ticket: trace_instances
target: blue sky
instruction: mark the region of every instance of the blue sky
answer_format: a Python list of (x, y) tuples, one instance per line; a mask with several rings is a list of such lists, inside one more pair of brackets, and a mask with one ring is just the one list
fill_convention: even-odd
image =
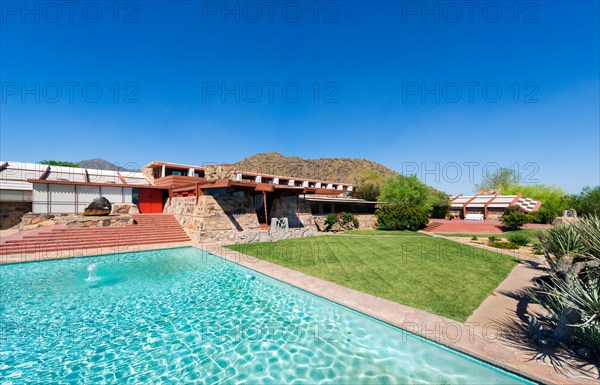
[(145, 1), (76, 2), (72, 9), (61, 3), (1, 2), (0, 79), (2, 83), (0, 159), (36, 161), (43, 159), (78, 160), (99, 157), (121, 164), (165, 160), (184, 163), (233, 162), (258, 152), (272, 151), (309, 158), (348, 157), (372, 159), (400, 172), (415, 173), (427, 183), (451, 193), (470, 193), (484, 172), (500, 166), (517, 169), (528, 183), (556, 184), (571, 192), (600, 183), (600, 101), (599, 5), (598, 1), (487, 2), (469, 8), (468, 2), (356, 1), (281, 1), (277, 2)]

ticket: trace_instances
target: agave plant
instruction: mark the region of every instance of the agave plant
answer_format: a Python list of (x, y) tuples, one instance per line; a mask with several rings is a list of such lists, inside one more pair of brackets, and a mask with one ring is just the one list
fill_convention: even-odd
[[(600, 348), (600, 294), (599, 290), (600, 246), (600, 216), (591, 216), (572, 223), (558, 225), (543, 231), (539, 235), (539, 239), (544, 250), (544, 254), (551, 268), (551, 284), (541, 284), (540, 291), (544, 298), (536, 295), (536, 300), (552, 314), (556, 324), (552, 334), (552, 339), (557, 343), (570, 344), (574, 339), (580, 344), (598, 352)], [(588, 274), (584, 280), (581, 274), (584, 270)]]
[(555, 274), (551, 274), (551, 284), (542, 284), (540, 292), (545, 298), (541, 301), (538, 293), (535, 297), (552, 316), (557, 324), (552, 337), (559, 342), (569, 343), (574, 338), (578, 345), (584, 346), (596, 354), (600, 354), (600, 281), (597, 277), (586, 281), (570, 272), (573, 276), (567, 281)]
[(561, 274), (565, 274), (570, 271), (573, 264), (578, 261), (586, 258), (585, 254), (587, 250), (582, 240), (581, 233), (578, 227), (570, 223), (557, 225), (542, 231), (538, 235), (541, 245), (544, 250), (544, 254), (552, 270)]
[(591, 259), (600, 259), (600, 216), (596, 215), (581, 218), (576, 224), (577, 227), (581, 235), (580, 242), (586, 249), (586, 256)]

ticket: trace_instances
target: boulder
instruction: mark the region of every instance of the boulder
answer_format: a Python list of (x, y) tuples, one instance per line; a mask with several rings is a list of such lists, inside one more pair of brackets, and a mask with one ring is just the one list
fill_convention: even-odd
[(105, 216), (110, 214), (112, 207), (111, 203), (107, 199), (103, 197), (99, 197), (94, 199), (83, 212), (83, 216)]
[(139, 210), (136, 204), (132, 203), (116, 203), (112, 205), (112, 210), (111, 214), (139, 214)]

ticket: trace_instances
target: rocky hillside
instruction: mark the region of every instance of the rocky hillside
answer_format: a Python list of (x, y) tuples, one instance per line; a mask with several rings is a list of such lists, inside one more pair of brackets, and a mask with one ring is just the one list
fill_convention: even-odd
[(288, 157), (275, 152), (269, 153), (260, 153), (242, 160), (234, 164), (235, 169), (251, 172), (258, 172), (279, 175), (292, 176), (304, 178), (311, 178), (337, 182), (353, 183), (352, 173), (358, 170), (368, 170), (373, 171), (381, 175), (388, 177), (397, 175), (396, 172), (382, 165), (372, 161), (364, 159), (346, 158), (331, 158), (305, 159), (298, 157)]
[(140, 168), (136, 165), (128, 164), (127, 167), (122, 167), (108, 161), (104, 159), (98, 158), (93, 159), (85, 160), (78, 162), (79, 166), (85, 168), (105, 170), (118, 171), (132, 171), (134, 169)]

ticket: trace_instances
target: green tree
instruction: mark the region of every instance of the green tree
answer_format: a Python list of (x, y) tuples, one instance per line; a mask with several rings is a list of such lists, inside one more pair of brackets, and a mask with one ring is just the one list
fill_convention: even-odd
[(526, 197), (540, 201), (542, 205), (538, 213), (531, 216), (535, 222), (551, 223), (554, 218), (561, 215), (563, 211), (572, 207), (573, 199), (562, 188), (551, 185), (512, 185), (501, 192), (506, 195), (514, 195), (521, 194)]
[(66, 161), (46, 160), (42, 160), (38, 163), (42, 164), (54, 166), (71, 167), (78, 168), (80, 167), (78, 163)]
[(381, 187), (381, 192), (377, 199), (382, 202), (401, 203), (405, 205), (421, 207), (427, 211), (431, 210), (430, 195), (430, 190), (428, 186), (418, 180), (416, 176), (412, 176), (396, 175), (398, 176), (388, 179)]
[(477, 186), (477, 190), (482, 189), (500, 189), (504, 194), (504, 191), (520, 183), (520, 177), (518, 173), (514, 170), (509, 168), (500, 168), (494, 172), (488, 173), (483, 176), (481, 183)]
[(573, 203), (573, 208), (577, 211), (578, 215), (586, 216), (593, 215), (600, 215), (600, 185), (594, 187), (585, 187), (580, 194), (576, 195), (572, 197)]
[(355, 188), (355, 197), (371, 201), (376, 201), (380, 193), (381, 185), (386, 182), (386, 177), (372, 170), (363, 168), (354, 171), (349, 177)]

